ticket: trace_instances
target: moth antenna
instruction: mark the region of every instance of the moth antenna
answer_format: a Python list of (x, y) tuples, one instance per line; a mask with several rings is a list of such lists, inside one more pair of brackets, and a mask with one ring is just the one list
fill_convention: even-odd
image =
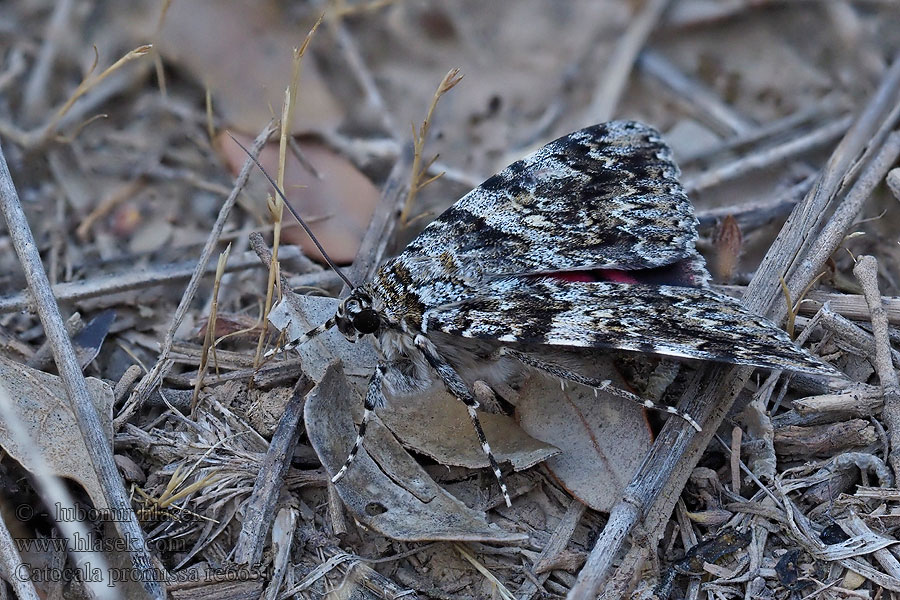
[(295, 340), (286, 344), (280, 348), (274, 348), (266, 352), (264, 356), (269, 357), (281, 351), (282, 352), (291, 350), (299, 347), (308, 341), (329, 330), (335, 325), (335, 320), (333, 316), (323, 323), (314, 328)]
[(281, 189), (260, 163), (243, 144), (236, 139), (230, 132), (226, 132), (231, 138), (245, 153), (253, 162), (269, 182), (290, 212), (309, 236), (329, 266), (345, 283), (352, 291), (356, 287), (345, 275), (329, 256), (310, 228), (294, 208), (290, 205)]

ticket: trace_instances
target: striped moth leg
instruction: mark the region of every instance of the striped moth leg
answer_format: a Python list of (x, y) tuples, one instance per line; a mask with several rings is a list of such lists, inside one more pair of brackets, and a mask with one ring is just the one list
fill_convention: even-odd
[(441, 379), (450, 393), (463, 402), (466, 406), (483, 451), (487, 457), (500, 488), (507, 506), (511, 506), (511, 500), (499, 466), (492, 452), (477, 414), (479, 403), (462, 378), (440, 355), (433, 343), (422, 334), (418, 334), (415, 338), (415, 346), (424, 353), (425, 358)]
[(368, 423), (375, 408), (380, 406), (384, 406), (385, 400), (382, 389), (382, 385), (386, 367), (386, 363), (379, 362), (370, 379), (366, 394), (364, 401), (364, 411), (363, 418), (358, 430), (356, 439), (343, 465), (340, 469), (333, 477), (331, 481), (335, 483), (341, 479), (347, 471), (357, 455), (363, 442), (367, 428)]

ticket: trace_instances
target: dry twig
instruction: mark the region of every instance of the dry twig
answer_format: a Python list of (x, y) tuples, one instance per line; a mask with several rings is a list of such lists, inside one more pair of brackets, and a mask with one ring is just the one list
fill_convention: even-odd
[(669, 5), (670, 0), (646, 0), (640, 8), (619, 41), (604, 73), (598, 78), (592, 101), (583, 112), (582, 123), (591, 123), (607, 121), (612, 118), (627, 84), (636, 59), (644, 46), (649, 36), (654, 29)]
[(888, 336), (888, 322), (886, 312), (882, 304), (877, 280), (878, 270), (876, 258), (870, 256), (861, 256), (853, 271), (862, 288), (870, 310), (875, 347), (874, 352), (874, 364), (882, 386), (884, 398), (883, 416), (890, 443), (890, 453), (888, 460), (895, 475), (900, 475), (900, 385), (892, 363), (890, 340)]

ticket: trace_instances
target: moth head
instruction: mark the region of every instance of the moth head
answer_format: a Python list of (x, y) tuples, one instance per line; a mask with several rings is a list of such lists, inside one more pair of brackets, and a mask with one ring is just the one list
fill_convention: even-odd
[(376, 333), (380, 327), (381, 321), (378, 312), (373, 308), (371, 296), (363, 290), (355, 289), (339, 306), (335, 318), (336, 325), (341, 333), (350, 341), (354, 342), (363, 335)]

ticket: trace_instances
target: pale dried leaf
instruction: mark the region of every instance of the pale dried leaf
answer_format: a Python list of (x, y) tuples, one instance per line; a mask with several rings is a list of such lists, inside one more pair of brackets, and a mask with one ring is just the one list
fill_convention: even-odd
[[(438, 486), (377, 419), (373, 419), (363, 447), (352, 466), (336, 485), (340, 498), (358, 521), (386, 536), (403, 541), (455, 540), (512, 543), (526, 540), (528, 535), (506, 531), (486, 521), (484, 513), (469, 508)], [(356, 436), (356, 430), (350, 417), (359, 400), (349, 387), (338, 363), (334, 363), (326, 371), (320, 383), (307, 395), (304, 412), (304, 417), (309, 439), (329, 473), (336, 473), (341, 467)]]
[[(27, 469), (32, 470), (34, 453), (39, 452), (54, 474), (74, 480), (84, 488), (98, 510), (106, 509), (107, 505), (80, 430), (70, 407), (63, 384), (59, 377), (33, 369), (0, 356), (0, 377), (19, 411), (19, 418), (28, 428), (28, 434), (33, 444), (27, 448), (21, 447), (9, 433), (5, 421), (0, 419), (0, 446)], [(87, 377), (86, 381), (104, 430), (105, 437), (112, 443), (112, 407), (114, 399), (112, 388), (100, 379)]]

